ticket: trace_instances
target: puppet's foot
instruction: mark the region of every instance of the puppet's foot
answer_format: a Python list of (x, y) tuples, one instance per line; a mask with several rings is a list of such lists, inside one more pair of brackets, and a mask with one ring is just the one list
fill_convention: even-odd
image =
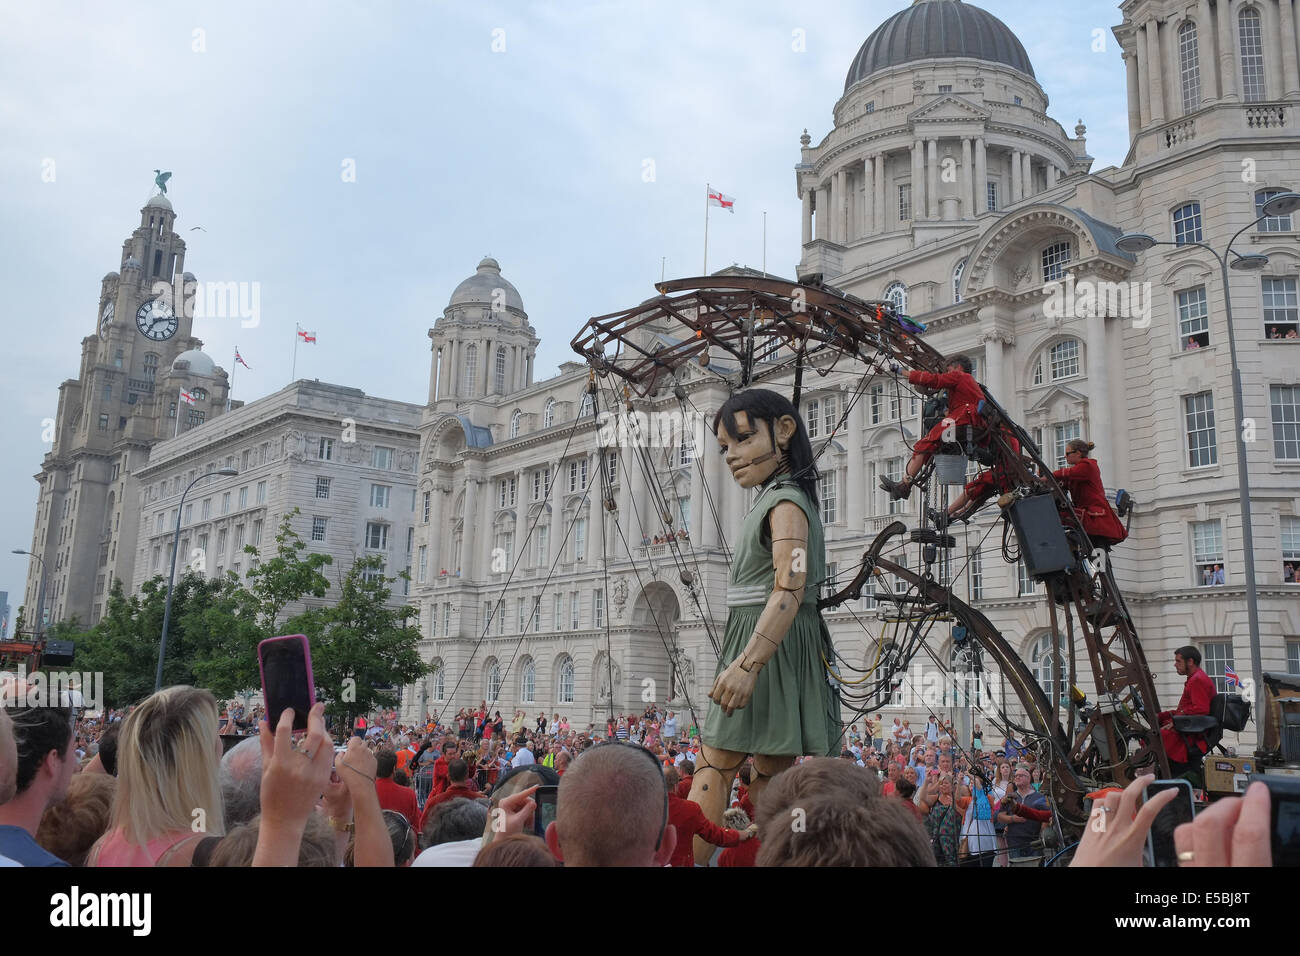
[(897, 481), (887, 478), (880, 478), (880, 487), (889, 493), (894, 500), (909, 498), (912, 487), (910, 480), (905, 479)]

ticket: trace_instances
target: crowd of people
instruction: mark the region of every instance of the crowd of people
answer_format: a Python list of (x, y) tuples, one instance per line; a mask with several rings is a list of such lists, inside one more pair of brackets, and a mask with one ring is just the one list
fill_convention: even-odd
[[(767, 781), (759, 796), (752, 765), (741, 766), (722, 826), (708, 819), (689, 795), (701, 756), (698, 732), (689, 718), (656, 706), (577, 731), (562, 714), (529, 716), (517, 710), (507, 722), (484, 703), (442, 723), (433, 715), (412, 727), (389, 711), (358, 722), (344, 741), (330, 736), (320, 703), (311, 709), (307, 733), (293, 733), (291, 710), (272, 728), (254, 710), (221, 706), (208, 691), (179, 685), (154, 694), (132, 709), (81, 717), (68, 707), (0, 707), (0, 866), (694, 866), (696, 837), (717, 848), (715, 866), (892, 865), (1041, 865), (1052, 813), (1032, 751), (1010, 741), (993, 753), (956, 746), (950, 729), (934, 720), (914, 735), (902, 720), (889, 729), (878, 715), (848, 729), (840, 758), (809, 757)], [(1093, 807), (1124, 827), (1087, 828), (1074, 865), (1135, 864), (1156, 799), (1134, 814), (1140, 781)], [(1250, 844), (1237, 820), (1268, 823), (1268, 791), (1253, 786), (1234, 809), (1198, 815), (1196, 839), (1225, 847), (1222, 863), (1268, 865), (1268, 848)]]

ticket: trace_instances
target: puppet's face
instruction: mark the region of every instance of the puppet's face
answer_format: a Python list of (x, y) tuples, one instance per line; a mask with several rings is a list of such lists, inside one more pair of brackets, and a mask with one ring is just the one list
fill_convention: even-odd
[[(785, 415), (771, 427), (764, 421), (752, 422), (748, 412), (742, 410), (735, 413), (736, 436), (727, 431), (725, 422), (719, 422), (717, 436), (721, 452), (734, 480), (743, 488), (752, 488), (763, 484), (779, 470), (785, 467), (785, 451), (797, 428), (794, 418)], [(772, 435), (774, 430), (777, 447), (773, 446)]]

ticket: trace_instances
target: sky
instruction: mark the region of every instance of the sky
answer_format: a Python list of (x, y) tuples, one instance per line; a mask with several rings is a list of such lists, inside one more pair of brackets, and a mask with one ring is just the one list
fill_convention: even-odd
[[(85, 3), (11, 3), (0, 6), (0, 274), (9, 362), (1, 381), (0, 584), (17, 612), (29, 560), (9, 552), (31, 547), (44, 420), (55, 416), (59, 383), (78, 374), (81, 338), (94, 332), (99, 291), (153, 189), (153, 169), (172, 170), (168, 194), (187, 245), (186, 268), (202, 281), (258, 283), (261, 315), (252, 329), (236, 318), (196, 319), (194, 333), (227, 371), (236, 345), (252, 370), (237, 369), (233, 397), (249, 403), (290, 383), (295, 324), (318, 332), (318, 345), (299, 348), (297, 376), (361, 388), (368, 394), (420, 404), (428, 398), (431, 328), (456, 285), (490, 254), (517, 288), (540, 339), (536, 378), (549, 377), (574, 356), (568, 342), (587, 319), (648, 299), (659, 276), (697, 276), (703, 267), (706, 182), (737, 200), (735, 213), (711, 211), (707, 267), (763, 266), (765, 213), (767, 270), (792, 276), (799, 256), (800, 210), (793, 169), (805, 127), (817, 144), (829, 130), (850, 62), (870, 32), (909, 0), (642, 2), (247, 2)], [(981, 2), (1022, 40), (1057, 121), (1069, 132), (1083, 119), (1094, 171), (1121, 164), (1128, 147), (1124, 66), (1110, 28), (1122, 21), (1116, 2), (1041, 3)]]

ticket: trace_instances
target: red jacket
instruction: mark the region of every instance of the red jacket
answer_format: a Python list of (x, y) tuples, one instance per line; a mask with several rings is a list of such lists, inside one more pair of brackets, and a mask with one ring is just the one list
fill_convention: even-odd
[(694, 863), (693, 838), (697, 836), (717, 846), (730, 847), (740, 844), (740, 831), (719, 827), (708, 820), (697, 803), (680, 798), (675, 793), (669, 795), (669, 821), (676, 829), (677, 843), (670, 862), (672, 867), (692, 867)]
[(984, 398), (983, 391), (972, 375), (962, 371), (950, 371), (938, 374), (921, 371), (911, 371), (908, 376), (909, 383), (935, 389), (946, 389), (948, 393), (948, 416), (955, 425), (970, 425), (983, 426), (983, 421), (977, 411), (978, 405)]
[(1091, 458), (1082, 458), (1077, 464), (1053, 471), (1053, 475), (1069, 493), (1077, 515), (1093, 544), (1104, 545), (1119, 543), (1127, 537), (1127, 532), (1107, 501), (1097, 462)]
[(424, 808), (419, 817), (418, 832), (422, 833), (425, 823), (435, 807), (442, 803), (458, 798), (478, 799), (481, 795), (476, 783), (472, 779), (461, 783), (451, 784), (438, 795), (430, 795), (426, 800)]
[(377, 778), (376, 783), (376, 788), (381, 808), (401, 813), (405, 817), (412, 827), (418, 827), (420, 816), (416, 796), (413, 790), (395, 783), (391, 778)]
[[(1209, 715), (1211, 700), (1218, 694), (1212, 678), (1199, 668), (1194, 674), (1187, 678), (1178, 707), (1173, 711), (1160, 712), (1159, 720), (1162, 724), (1176, 715)], [(1188, 763), (1187, 748), (1182, 734), (1172, 729), (1162, 730), (1162, 737), (1167, 755), (1170, 760), (1179, 763)], [(1203, 754), (1207, 749), (1203, 735), (1187, 735), (1200, 746)]]
[(734, 847), (724, 849), (719, 856), (718, 867), (755, 867), (756, 859), (761, 844), (757, 838), (753, 838)]
[(683, 799), (689, 799), (693, 780), (693, 775), (683, 775), (677, 787), (676, 791), (677, 795)]

